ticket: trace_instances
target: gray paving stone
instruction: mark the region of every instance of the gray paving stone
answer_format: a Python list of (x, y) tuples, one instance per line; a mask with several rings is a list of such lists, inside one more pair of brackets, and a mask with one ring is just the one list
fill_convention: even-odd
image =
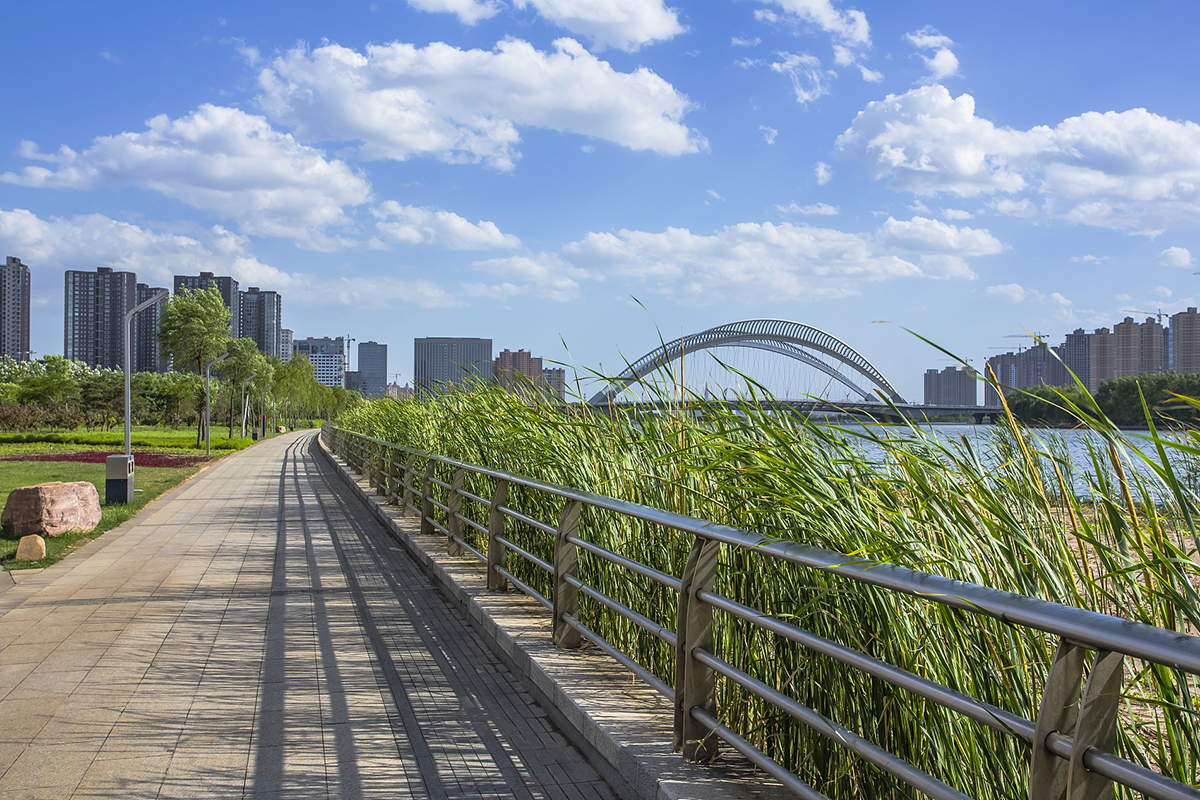
[(397, 550), (367, 509), (349, 493), (314, 448), (312, 432), (272, 439), (217, 463), (143, 510), (139, 516), (43, 572), (27, 576), (0, 597), (0, 800), (12, 797), (505, 798), (609, 798), (606, 787), (411, 560)]

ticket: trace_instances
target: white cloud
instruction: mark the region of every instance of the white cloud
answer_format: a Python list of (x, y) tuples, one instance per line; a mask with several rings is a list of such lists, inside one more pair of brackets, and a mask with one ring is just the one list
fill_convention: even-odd
[(493, 0), (485, 0), (481, 3), (477, 0), (408, 0), (409, 6), (425, 12), (442, 12), (455, 14), (463, 24), (472, 25), (479, 21), (494, 16), (502, 10), (503, 6)]
[(870, 69), (860, 64), (859, 67), (861, 76), (863, 80), (872, 83), (880, 83), (884, 78), (883, 73), (875, 70)]
[(124, 63), (123, 59), (113, 54), (109, 50), (100, 51), (100, 56), (105, 60), (111, 63), (119, 64)]
[(1041, 303), (1050, 302), (1064, 309), (1071, 307), (1074, 303), (1058, 292), (1053, 292), (1048, 295), (1033, 289), (1028, 289), (1016, 283), (986, 287), (985, 294), (1018, 303), (1022, 302)]
[(990, 296), (1000, 297), (1015, 302), (1023, 302), (1029, 293), (1020, 285), (1016, 283), (986, 287), (985, 293)]
[(819, 203), (801, 206), (793, 201), (787, 206), (779, 205), (775, 206), (779, 211), (786, 214), (799, 214), (807, 216), (831, 216), (838, 215), (839, 211), (837, 207), (829, 205), (825, 203)]
[(756, 37), (755, 38), (731, 37), (731, 46), (736, 46), (755, 47), (761, 43), (761, 39)]
[(1131, 295), (1126, 293), (1122, 293), (1115, 296), (1116, 300), (1124, 302), (1132, 299)]
[(1180, 247), (1174, 246), (1162, 251), (1159, 256), (1159, 263), (1165, 266), (1169, 266), (1179, 268), (1188, 268), (1192, 266), (1194, 260), (1192, 255), (1188, 249)]
[(717, 191), (710, 189), (706, 193), (715, 199), (724, 201), (725, 197), (724, 199)]
[(768, 145), (773, 145), (778, 134), (777, 130), (768, 126), (763, 125), (759, 126), (759, 130), (764, 132), (764, 139)]
[(580, 295), (579, 279), (602, 280), (604, 276), (574, 266), (553, 254), (540, 253), (533, 257), (519, 256), (479, 261), (472, 264), (476, 270), (507, 279), (497, 284), (475, 283), (467, 284), (464, 288), (469, 295), (486, 297), (504, 302), (514, 296), (527, 296), (563, 302), (575, 299)]
[(454, 213), (402, 205), (394, 201), (387, 201), (372, 211), (377, 218), (376, 229), (388, 240), (410, 245), (435, 247), (451, 250), (475, 250), (520, 247), (520, 241), (515, 235), (502, 233), (493, 221), (484, 221), (474, 224)]
[(1159, 296), (1165, 298), (1169, 298), (1173, 296), (1173, 290), (1168, 287), (1159, 285), (1153, 291)]
[(814, 168), (814, 172), (818, 185), (824, 185), (832, 179), (832, 169), (829, 164), (822, 162), (818, 162)]
[(997, 127), (990, 121), (975, 115), (975, 100), (965, 93), (954, 99), (944, 87), (934, 84), (870, 103), (838, 139), (838, 147), (869, 164), (877, 178), (890, 177), (892, 188), (921, 195), (948, 193), (964, 197), (1001, 193), (1011, 195), (1031, 189), (1043, 196), (1046, 213), (1067, 221), (1154, 236), (1172, 227), (1192, 225), (1200, 212), (1200, 125), (1189, 121), (1177, 122), (1139, 108), (1123, 112), (1089, 112), (1065, 120), (1054, 127), (1038, 126), (1026, 131)]
[[(560, 252), (478, 262), (475, 266), (505, 279), (497, 285), (473, 287), (473, 292), (502, 299), (518, 293), (566, 300), (578, 296), (580, 280), (627, 280), (645, 284), (648, 290), (685, 304), (702, 305), (724, 302), (761, 303), (763, 299), (812, 301), (858, 294), (863, 284), (897, 278), (974, 278), (963, 257), (993, 252), (1000, 246), (986, 231), (962, 230), (930, 220), (908, 223), (892, 221), (874, 233), (852, 233), (792, 223), (746, 223), (724, 227), (708, 236), (673, 227), (658, 233), (630, 230), (588, 234), (582, 239), (564, 246)], [(901, 253), (918, 256), (916, 261), (902, 257)]]
[(484, 163), (501, 170), (511, 169), (518, 156), (519, 127), (543, 128), (605, 139), (635, 150), (648, 150), (666, 156), (707, 150), (707, 140), (681, 122), (692, 102), (647, 68), (624, 74), (587, 52), (576, 40), (563, 38), (554, 42), (554, 53), (540, 52), (527, 42), (507, 38), (491, 50), (464, 50), (436, 41), (423, 48), (401, 42), (368, 46), (365, 55), (333, 43), (313, 50), (298, 46), (277, 58), (259, 74), (259, 105), (277, 122), (294, 127), (299, 137), (307, 141), (360, 141), (359, 158), (401, 160), (426, 154), (454, 163)]
[(1111, 261), (1114, 259), (1110, 256), (1098, 256), (1091, 254), (1087, 254), (1082, 256), (1074, 256), (1070, 258), (1070, 261), (1074, 263), (1099, 263)]
[(906, 34), (905, 38), (918, 49), (933, 51), (932, 55), (921, 55), (924, 61), (932, 79), (938, 81), (958, 74), (959, 60), (949, 48), (955, 44), (952, 40), (936, 31), (932, 26), (926, 26), (918, 31)]
[(288, 273), (260, 261), (252, 253), (249, 240), (219, 226), (182, 233), (118, 221), (99, 214), (42, 220), (28, 210), (16, 209), (9, 211), (0, 210), (0, 250), (22, 253), (22, 259), (60, 284), (62, 272), (67, 269), (93, 270), (97, 265), (137, 272), (139, 279), (150, 284), (170, 287), (172, 274), (194, 274), (202, 270), (233, 275), (246, 285), (264, 286), (285, 294), (289, 303), (326, 307), (337, 306), (377, 309), (389, 308), (400, 302), (430, 308), (443, 308), (463, 305), (457, 297), (431, 281), (384, 277), (361, 277), (329, 279), (306, 273)]
[(771, 69), (790, 78), (798, 102), (805, 104), (830, 93), (829, 79), (836, 77), (836, 72), (821, 69), (820, 60), (811, 55), (782, 52), (777, 55), (783, 60), (769, 64)]
[(777, 15), (773, 12), (765, 11), (756, 15), (763, 21), (774, 22), (781, 19), (813, 26), (830, 35), (835, 45), (857, 48), (869, 48), (871, 44), (869, 25), (864, 13), (854, 9), (843, 11), (835, 8), (832, 0), (762, 0), (778, 7), (783, 11), (783, 15)]
[(95, 138), (91, 148), (78, 153), (64, 145), (56, 153), (42, 153), (33, 142), (21, 142), (20, 156), (53, 165), (55, 169), (29, 165), (20, 173), (4, 172), (0, 180), (31, 187), (89, 189), (128, 184), (160, 193), (222, 218), (235, 220), (244, 233), (295, 238), (309, 246), (325, 250), (333, 243), (321, 233), (328, 227), (349, 224), (344, 208), (367, 202), (371, 196), (371, 184), (340, 160), (328, 160), (321, 150), (298, 143), (289, 135), (274, 131), (264, 118), (231, 108), (205, 104), (187, 116), (172, 120), (162, 114), (147, 121), (147, 131)]
[(1027, 198), (1016, 200), (1009, 198), (996, 198), (987, 205), (999, 214), (1021, 218), (1031, 218), (1037, 215), (1037, 206)]
[(549, 21), (572, 32), (590, 38), (597, 49), (615, 48), (632, 52), (649, 43), (669, 39), (687, 30), (679, 21), (675, 10), (665, 7), (661, 0), (513, 0), (517, 8), (534, 7), (540, 15)]
[(950, 208), (945, 208), (940, 210), (944, 218), (951, 221), (958, 220), (972, 219), (974, 214), (966, 210)]
[(581, 151), (585, 153), (589, 154), (593, 153), (596, 149), (594, 145), (588, 144), (584, 144), (586, 145), (581, 145)]

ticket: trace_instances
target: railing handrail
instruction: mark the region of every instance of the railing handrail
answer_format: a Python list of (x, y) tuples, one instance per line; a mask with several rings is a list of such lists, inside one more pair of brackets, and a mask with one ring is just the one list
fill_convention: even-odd
[[(508, 582), (552, 611), (555, 643), (564, 648), (577, 647), (584, 636), (675, 703), (675, 747), (691, 760), (707, 761), (715, 757), (717, 738), (739, 751), (802, 797), (824, 797), (717, 719), (714, 670), (799, 721), (931, 797), (952, 800), (965, 795), (855, 734), (848, 738), (810, 710), (712, 654), (713, 609), (720, 609), (743, 621), (923, 697), (959, 715), (1033, 744), (1029, 796), (1038, 798), (1063, 786), (1097, 797), (1112, 781), (1162, 800), (1200, 800), (1198, 790), (1113, 754), (1125, 655), (1200, 675), (1200, 638), (1086, 610), (789, 541), (768, 538), (741, 529), (421, 451), (326, 424), (321, 431), (343, 436), (344, 457), (396, 503), (420, 515), (422, 533), (445, 535), (451, 553), (470, 554), (486, 564), (489, 589), (503, 590)], [(1040, 711), (1035, 722), (714, 593), (720, 544), (743, 549), (797, 565), (1058, 637), (1058, 647), (1044, 685)], [(579, 538), (579, 516), (586, 505), (693, 535), (692, 548), (682, 577), (678, 579)], [(617, 567), (652, 578), (680, 595), (675, 632), (582, 581), (577, 573), (577, 549), (585, 550)], [(579, 621), (579, 594), (583, 594), (676, 648), (676, 674), (673, 688)], [(509, 485), (521, 486), (565, 500), (557, 528), (507, 507)], [(553, 565), (504, 537), (504, 518), (517, 520), (554, 539)], [(507, 552), (515, 553), (550, 575), (554, 587), (549, 599), (504, 567)], [(466, 472), (493, 478), (496, 489), (491, 501), (463, 489)], [(464, 497), (490, 510), (487, 529), (460, 513)], [(486, 557), (462, 538), (463, 521), (487, 537)], [(456, 470), (451, 483), (435, 478), (436, 463)], [(415, 460), (424, 460), (424, 488), (416, 487)], [(387, 450), (408, 455), (404, 463), (387, 457)], [(445, 491), (445, 504), (432, 497), (434, 487)], [(410, 493), (416, 494), (421, 507), (408, 503)], [(435, 510), (445, 512), (445, 526), (436, 518)], [(1081, 700), (1079, 687), (1085, 675), (1088, 681)], [(1089, 668), (1087, 649), (1096, 651)]]
[(1200, 638), (1101, 613), (979, 585), (786, 540), (773, 539), (741, 529), (645, 505), (547, 482), (422, 451), (350, 431), (343, 431), (388, 448), (536, 490), (737, 547), (770, 555), (789, 562), (974, 613), (982, 613), (1009, 623), (1059, 636), (1094, 649), (1098, 647), (1200, 675)]

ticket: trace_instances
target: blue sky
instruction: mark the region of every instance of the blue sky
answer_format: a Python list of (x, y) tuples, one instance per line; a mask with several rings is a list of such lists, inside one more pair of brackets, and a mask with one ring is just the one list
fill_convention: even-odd
[(737, 319), (778, 316), (823, 328), (861, 350), (909, 399), (919, 399), (922, 371), (943, 365), (940, 354), (901, 330), (906, 326), (979, 363), (1024, 330), (1060, 336), (1118, 322), (1127, 309), (1177, 311), (1196, 304), (1200, 155), (1195, 4), (868, 2), (776, 0), (665, 4), (644, 0), (379, 0), (339, 3), (80, 4), (47, 2), (7, 8), (0, 144), (0, 249), (33, 267), (34, 350), (62, 353), (62, 271), (106, 265), (134, 271), (153, 286), (205, 268), (284, 295), (284, 324), (301, 336), (344, 335), (389, 343), (390, 371), (410, 381), (413, 336), (474, 335), (582, 367), (618, 369), (659, 341)]

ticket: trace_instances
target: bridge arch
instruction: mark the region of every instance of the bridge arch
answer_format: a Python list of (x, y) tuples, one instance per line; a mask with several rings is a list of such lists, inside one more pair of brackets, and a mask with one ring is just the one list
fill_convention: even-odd
[[(824, 373), (869, 401), (874, 400), (873, 389), (877, 389), (895, 403), (905, 402), (879, 370), (849, 345), (825, 331), (794, 321), (774, 319), (755, 319), (724, 324), (701, 332), (684, 336), (657, 348), (638, 359), (588, 402), (593, 405), (608, 405), (628, 386), (679, 358), (685, 353), (724, 347), (738, 347), (765, 350), (797, 360)], [(872, 388), (865, 388), (838, 371), (838, 364), (848, 366)]]

